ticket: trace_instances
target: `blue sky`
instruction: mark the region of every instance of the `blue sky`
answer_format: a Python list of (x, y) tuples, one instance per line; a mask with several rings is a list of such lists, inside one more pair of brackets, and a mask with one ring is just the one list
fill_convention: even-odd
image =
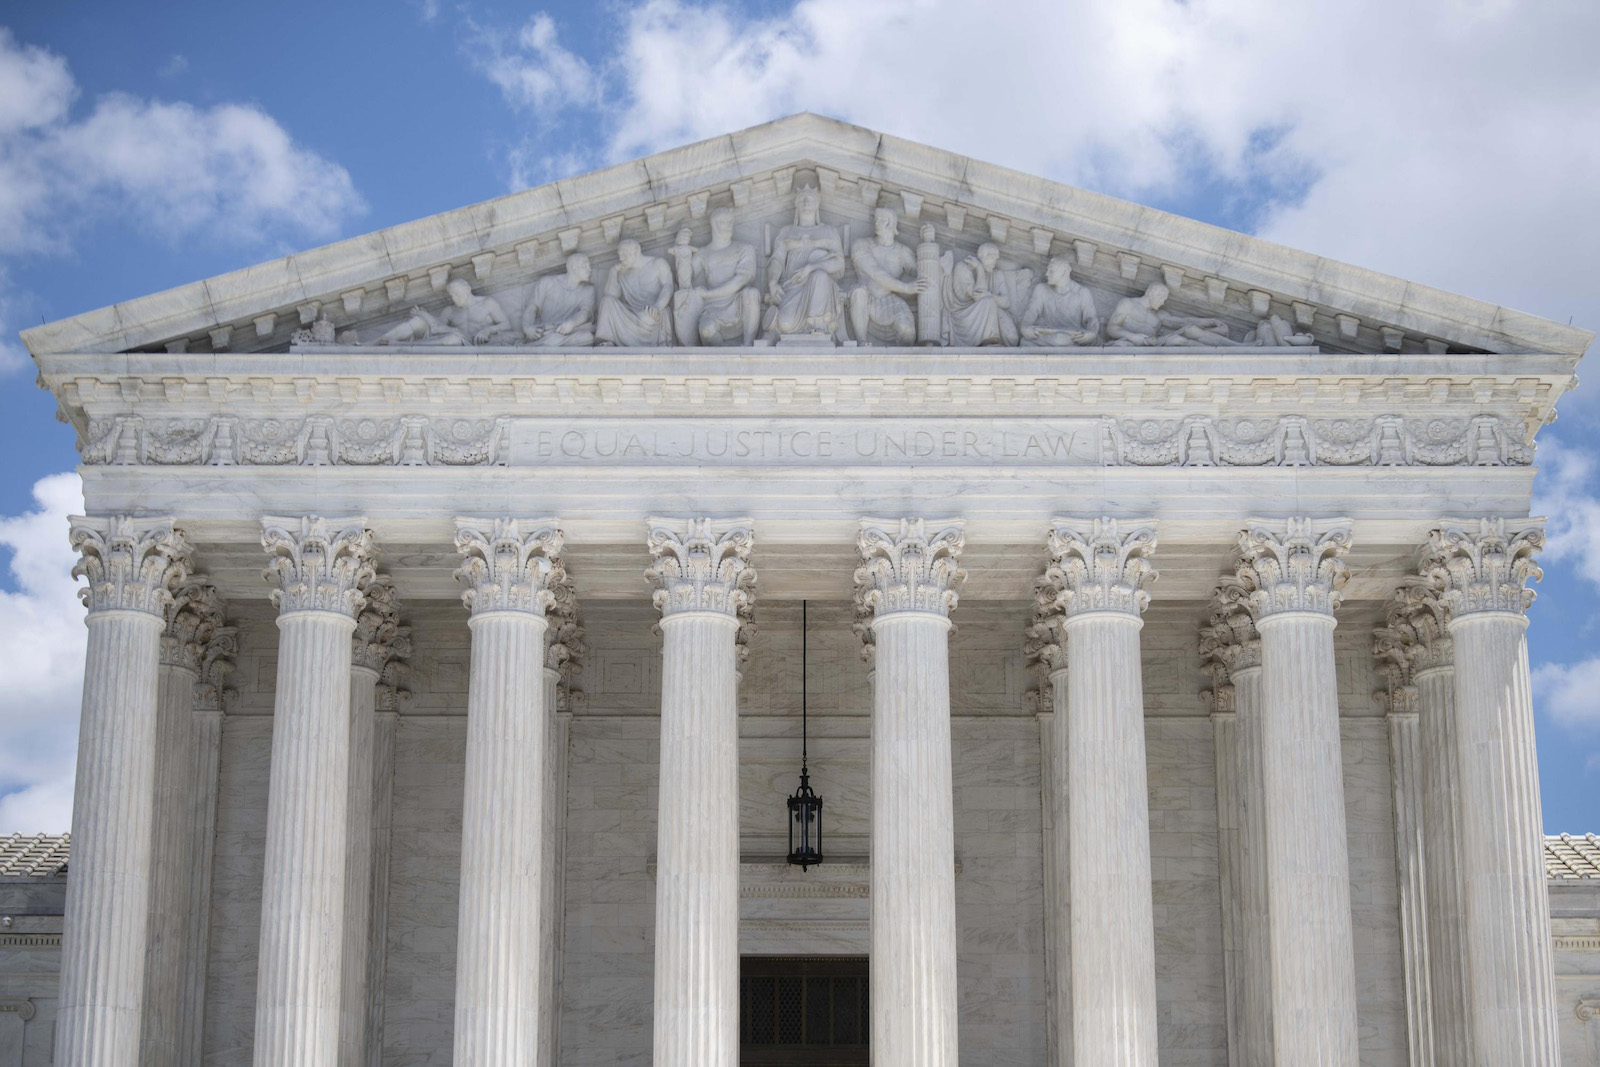
[[(82, 627), (71, 595), (61, 513), (75, 507), (74, 446), (14, 336), (20, 329), (346, 236), (414, 219), (576, 171), (808, 109), (1593, 329), (1600, 325), (1600, 71), (1592, 61), (1600, 10), (1591, 0), (1313, 0), (1289, 9), (1267, 0), (1129, 0), (1113, 5), (1024, 0), (978, 5), (947, 0), (823, 0), (707, 5), (668, 0), (543, 5), (467, 2), (130, 5), (76, 2), (12, 6), (0, 29), (0, 450), (0, 555), (11, 557), (0, 578), (0, 731), (0, 831), (64, 828)], [(1541, 434), (1538, 506), (1554, 520), (1531, 630), (1547, 829), (1600, 829), (1600, 386), (1564, 399), (1559, 422)]]

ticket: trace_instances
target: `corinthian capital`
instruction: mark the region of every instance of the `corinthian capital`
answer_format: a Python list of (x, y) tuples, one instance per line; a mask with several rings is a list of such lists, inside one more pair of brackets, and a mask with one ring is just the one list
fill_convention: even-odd
[(271, 601), (281, 614), (302, 611), (329, 611), (356, 617), (364, 605), (363, 586), (373, 578), (375, 551), (372, 532), (366, 528), (363, 517), (328, 519), (315, 516), (263, 518), (262, 544), (271, 559), (262, 577), (278, 585), (271, 593)]
[(1351, 524), (1348, 519), (1315, 520), (1308, 518), (1290, 518), (1284, 521), (1254, 520), (1239, 534), (1237, 578), (1250, 590), (1243, 600), (1255, 620), (1283, 612), (1315, 612), (1332, 615), (1342, 600), (1341, 590), (1349, 575), (1342, 558), (1350, 544)]
[(160, 663), (199, 673), (208, 644), (224, 623), (224, 610), (222, 601), (214, 586), (207, 579), (193, 578), (180, 584), (174, 594), (173, 602), (166, 612), (160, 650)]
[(194, 693), (194, 710), (199, 711), (223, 712), (237, 693), (226, 685), (228, 675), (234, 670), (238, 649), (238, 630), (229, 626), (219, 626), (210, 635), (203, 648), (198, 672), (199, 676)]
[(1441, 602), (1452, 617), (1483, 612), (1506, 612), (1525, 613), (1537, 595), (1525, 586), (1528, 581), (1543, 578), (1534, 556), (1544, 545), (1543, 519), (1507, 520), (1501, 516), (1476, 519), (1444, 519), (1431, 535), (1424, 556), (1422, 571), (1439, 585)]
[(374, 577), (364, 589), (365, 604), (356, 617), (356, 626), (352, 636), (352, 664), (358, 668), (363, 668), (381, 676), (387, 663), (395, 653), (395, 645), (403, 629), (399, 624), (400, 604), (391, 578), (385, 574)]
[(879, 617), (898, 612), (925, 612), (947, 617), (959, 598), (952, 587), (966, 576), (957, 564), (964, 545), (964, 520), (954, 519), (926, 523), (921, 517), (896, 520), (861, 519), (858, 546), (863, 562), (854, 575), (861, 603)]
[(464, 558), (454, 575), (467, 586), (461, 597), (473, 615), (495, 611), (515, 611), (543, 616), (554, 602), (553, 585), (564, 576), (559, 559), (565, 538), (554, 519), (524, 520), (505, 517), (492, 519), (456, 518), (456, 548)]
[(648, 520), (647, 546), (654, 560), (645, 573), (646, 580), (655, 587), (652, 601), (665, 617), (681, 612), (702, 611), (722, 613), (740, 619), (752, 599), (756, 575), (747, 562), (753, 543), (751, 519), (717, 520), (706, 518), (674, 519), (653, 518)]
[(1110, 611), (1139, 616), (1150, 600), (1144, 587), (1159, 576), (1149, 561), (1157, 543), (1154, 521), (1133, 521), (1120, 525), (1113, 517), (1088, 520), (1055, 519), (1047, 538), (1051, 561), (1044, 578), (1058, 590), (1058, 606), (1068, 618), (1082, 613)]
[(173, 528), (171, 519), (138, 518), (129, 516), (89, 517), (71, 517), (70, 543), (82, 556), (71, 572), (74, 577), (85, 577), (89, 584), (78, 592), (90, 613), (113, 610), (142, 611), (162, 618), (174, 599), (174, 591), (188, 573), (192, 548), (181, 532)]
[(1434, 578), (1423, 576), (1412, 576), (1401, 581), (1387, 607), (1384, 626), (1374, 631), (1374, 653), (1387, 677), (1398, 684), (1409, 685), (1415, 673), (1436, 667), (1447, 667), (1453, 665), (1453, 642), (1448, 632), (1449, 612), (1442, 597), (1442, 583)]

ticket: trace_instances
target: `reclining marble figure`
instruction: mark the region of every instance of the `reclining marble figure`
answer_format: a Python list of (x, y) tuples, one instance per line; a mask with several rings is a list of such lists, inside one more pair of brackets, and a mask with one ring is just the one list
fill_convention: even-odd
[(474, 294), (467, 280), (456, 278), (445, 286), (452, 305), (436, 316), (421, 307), (413, 306), (407, 319), (385, 332), (376, 342), (381, 345), (415, 342), (448, 346), (496, 344), (515, 344), (520, 340), (514, 326), (496, 298)]
[(1218, 318), (1192, 318), (1161, 313), (1170, 292), (1165, 284), (1157, 282), (1150, 285), (1142, 296), (1121, 298), (1107, 323), (1106, 330), (1111, 345), (1145, 347), (1170, 346), (1234, 346), (1241, 343), (1230, 338), (1227, 325)]

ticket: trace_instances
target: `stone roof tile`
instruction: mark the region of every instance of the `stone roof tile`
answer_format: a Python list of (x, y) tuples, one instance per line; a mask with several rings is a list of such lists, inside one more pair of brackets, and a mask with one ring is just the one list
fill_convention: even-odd
[(1548, 878), (1555, 880), (1600, 878), (1600, 835), (1593, 834), (1575, 835), (1562, 833), (1545, 837), (1544, 859)]
[(8, 836), (0, 836), (0, 877), (10, 878), (29, 877), (52, 877), (63, 873), (69, 856), (69, 834), (42, 834), (28, 835), (14, 833)]

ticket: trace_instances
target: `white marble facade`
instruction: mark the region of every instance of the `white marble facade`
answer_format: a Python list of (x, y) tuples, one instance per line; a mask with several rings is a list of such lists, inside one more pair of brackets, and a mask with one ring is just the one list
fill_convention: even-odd
[[(1542, 870), (1524, 628), (1542, 525), (1528, 517), (1534, 442), (1591, 338), (1586, 333), (806, 115), (26, 332), (43, 381), (81, 437), (88, 517), (77, 522), (91, 639), (55, 1048), (57, 1065), (640, 1064), (731, 1067), (740, 1062), (739, 955), (870, 957), (873, 1061), (882, 1065), (1550, 1065), (1589, 1022), (1556, 983)], [(787, 868), (784, 800), (799, 770), (799, 601), (810, 601), (810, 770), (826, 806), (823, 866)]]

